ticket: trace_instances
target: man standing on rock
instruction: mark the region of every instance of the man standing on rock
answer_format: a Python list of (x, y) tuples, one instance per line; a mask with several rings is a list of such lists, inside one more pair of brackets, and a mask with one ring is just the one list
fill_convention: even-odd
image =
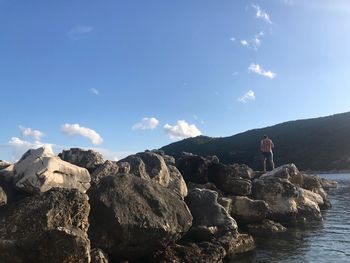
[(263, 156), (263, 172), (266, 172), (266, 161), (268, 161), (269, 162), (272, 169), (273, 171), (274, 167), (273, 154), (272, 150), (274, 147), (274, 145), (271, 139), (269, 139), (267, 135), (264, 135), (262, 140), (261, 141), (260, 148)]

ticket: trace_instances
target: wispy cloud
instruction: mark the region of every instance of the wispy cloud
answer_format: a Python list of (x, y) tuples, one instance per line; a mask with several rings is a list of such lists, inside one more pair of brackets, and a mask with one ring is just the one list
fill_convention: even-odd
[(260, 75), (264, 76), (268, 78), (273, 79), (277, 76), (277, 74), (269, 70), (268, 71), (263, 69), (259, 64), (256, 64), (252, 63), (248, 68), (249, 71), (254, 73)]
[(243, 47), (252, 48), (256, 50), (261, 46), (261, 37), (265, 34), (262, 32), (260, 32), (257, 34), (252, 38), (248, 40), (246, 39), (241, 40), (240, 42)]
[(184, 120), (179, 120), (175, 125), (165, 124), (163, 128), (170, 139), (174, 140), (178, 140), (191, 137), (195, 137), (200, 135), (202, 134), (200, 130), (193, 124), (189, 124)]
[(281, 0), (284, 4), (289, 5), (294, 5), (294, 0)]
[(255, 94), (253, 90), (250, 90), (242, 96), (238, 98), (238, 101), (242, 103), (246, 103), (250, 101), (254, 101), (255, 99)]
[(255, 9), (256, 13), (255, 15), (257, 19), (263, 20), (264, 21), (270, 24), (272, 24), (272, 22), (270, 18), (270, 15), (265, 11), (258, 5), (253, 4), (252, 7)]
[(159, 120), (153, 117), (145, 117), (139, 122), (135, 123), (132, 127), (133, 130), (152, 130), (156, 128), (159, 124)]
[(95, 95), (99, 95), (99, 90), (98, 90), (95, 88), (90, 88), (90, 92)]
[(229, 40), (232, 42), (235, 42), (236, 40), (236, 38), (235, 37), (231, 37)]
[(19, 128), (21, 131), (22, 137), (31, 137), (35, 139), (36, 140), (40, 141), (41, 139), (45, 134), (42, 132), (38, 130), (32, 130), (31, 128), (27, 128), (22, 126), (19, 126)]
[(73, 39), (76, 40), (83, 38), (87, 36), (87, 34), (92, 33), (90, 32), (94, 31), (94, 27), (85, 25), (78, 25), (80, 26), (76, 26), (70, 29), (68, 33), (68, 36)]
[(103, 139), (102, 138), (97, 132), (92, 129), (80, 126), (79, 124), (64, 124), (62, 125), (61, 126), (61, 132), (69, 136), (73, 136), (77, 135), (85, 137), (89, 139), (93, 144), (98, 145), (103, 143)]

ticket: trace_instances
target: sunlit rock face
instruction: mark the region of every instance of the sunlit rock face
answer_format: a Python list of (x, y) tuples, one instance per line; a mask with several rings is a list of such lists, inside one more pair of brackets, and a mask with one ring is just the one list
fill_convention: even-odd
[(82, 192), (85, 192), (90, 186), (90, 173), (85, 169), (71, 164), (60, 159), (59, 157), (55, 156), (49, 148), (39, 148), (39, 149), (27, 151), (17, 163), (13, 166), (13, 185), (22, 191), (29, 193), (38, 193), (47, 191), (54, 187), (58, 187), (72, 189), (77, 189)]

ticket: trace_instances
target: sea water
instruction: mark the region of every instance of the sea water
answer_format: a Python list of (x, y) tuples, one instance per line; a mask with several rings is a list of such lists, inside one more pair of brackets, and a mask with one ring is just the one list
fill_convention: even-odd
[(350, 262), (350, 174), (322, 174), (320, 177), (338, 181), (338, 188), (329, 190), (328, 195), (333, 207), (322, 212), (324, 220), (321, 222), (315, 222), (307, 224), (303, 227), (289, 228), (287, 232), (274, 237), (264, 238), (256, 238), (257, 248), (253, 253), (243, 255), (230, 261), (243, 263), (254, 262), (282, 262), (286, 263), (305, 262)]

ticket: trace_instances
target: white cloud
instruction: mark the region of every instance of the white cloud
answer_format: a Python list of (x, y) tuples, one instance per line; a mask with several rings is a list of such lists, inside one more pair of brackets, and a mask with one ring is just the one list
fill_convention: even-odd
[(240, 41), (243, 46), (249, 46), (249, 44), (247, 40), (242, 40)]
[(256, 64), (252, 63), (248, 68), (249, 71), (257, 74), (260, 75), (264, 76), (271, 79), (275, 78), (277, 74), (269, 70), (267, 71), (262, 68), (259, 64)]
[(92, 143), (97, 145), (103, 143), (103, 140), (101, 136), (95, 131), (89, 128), (83, 127), (82, 127), (78, 124), (65, 124), (61, 125), (61, 132), (65, 134), (70, 136), (79, 135), (87, 138), (91, 140)]
[(78, 25), (80, 26), (76, 26), (70, 29), (68, 33), (68, 36), (75, 40), (82, 38), (93, 31), (94, 29), (94, 27), (85, 25)]
[(132, 129), (135, 130), (139, 130), (137, 129), (144, 130), (152, 130), (154, 129), (158, 126), (159, 122), (160, 121), (153, 117), (149, 118), (148, 117), (144, 117), (141, 121), (133, 125)]
[(21, 131), (22, 136), (25, 137), (31, 137), (35, 139), (36, 140), (40, 141), (41, 139), (45, 134), (42, 132), (38, 130), (32, 130), (31, 128), (27, 128), (22, 126), (19, 126), (19, 128)]
[(260, 47), (261, 43), (261, 38), (264, 34), (265, 33), (261, 32), (257, 34), (252, 38), (253, 39), (247, 40), (244, 39), (240, 41), (241, 45), (248, 48), (252, 48), (256, 50)]
[(104, 159), (107, 160), (117, 161), (122, 159), (132, 154), (134, 154), (137, 152), (135, 151), (115, 151), (110, 149), (95, 147), (93, 148), (85, 148), (85, 150), (91, 149), (98, 152), (102, 154)]
[(95, 88), (90, 88), (90, 92), (95, 95), (99, 95), (99, 90), (98, 90)]
[(236, 39), (233, 37), (232, 38), (231, 36), (230, 41), (235, 42)]
[(254, 101), (255, 99), (255, 94), (253, 90), (250, 90), (246, 93), (241, 97), (239, 99), (238, 97), (238, 101), (242, 103), (247, 103), (249, 101)]
[(193, 124), (189, 124), (184, 120), (180, 120), (173, 126), (168, 124), (164, 125), (164, 129), (169, 138), (173, 140), (177, 140), (192, 137), (198, 136), (202, 134), (200, 130)]
[(252, 6), (256, 11), (256, 18), (259, 19), (260, 19), (270, 24), (272, 24), (270, 17), (270, 15), (266, 12), (263, 10), (262, 10), (260, 6), (256, 5), (253, 4)]

